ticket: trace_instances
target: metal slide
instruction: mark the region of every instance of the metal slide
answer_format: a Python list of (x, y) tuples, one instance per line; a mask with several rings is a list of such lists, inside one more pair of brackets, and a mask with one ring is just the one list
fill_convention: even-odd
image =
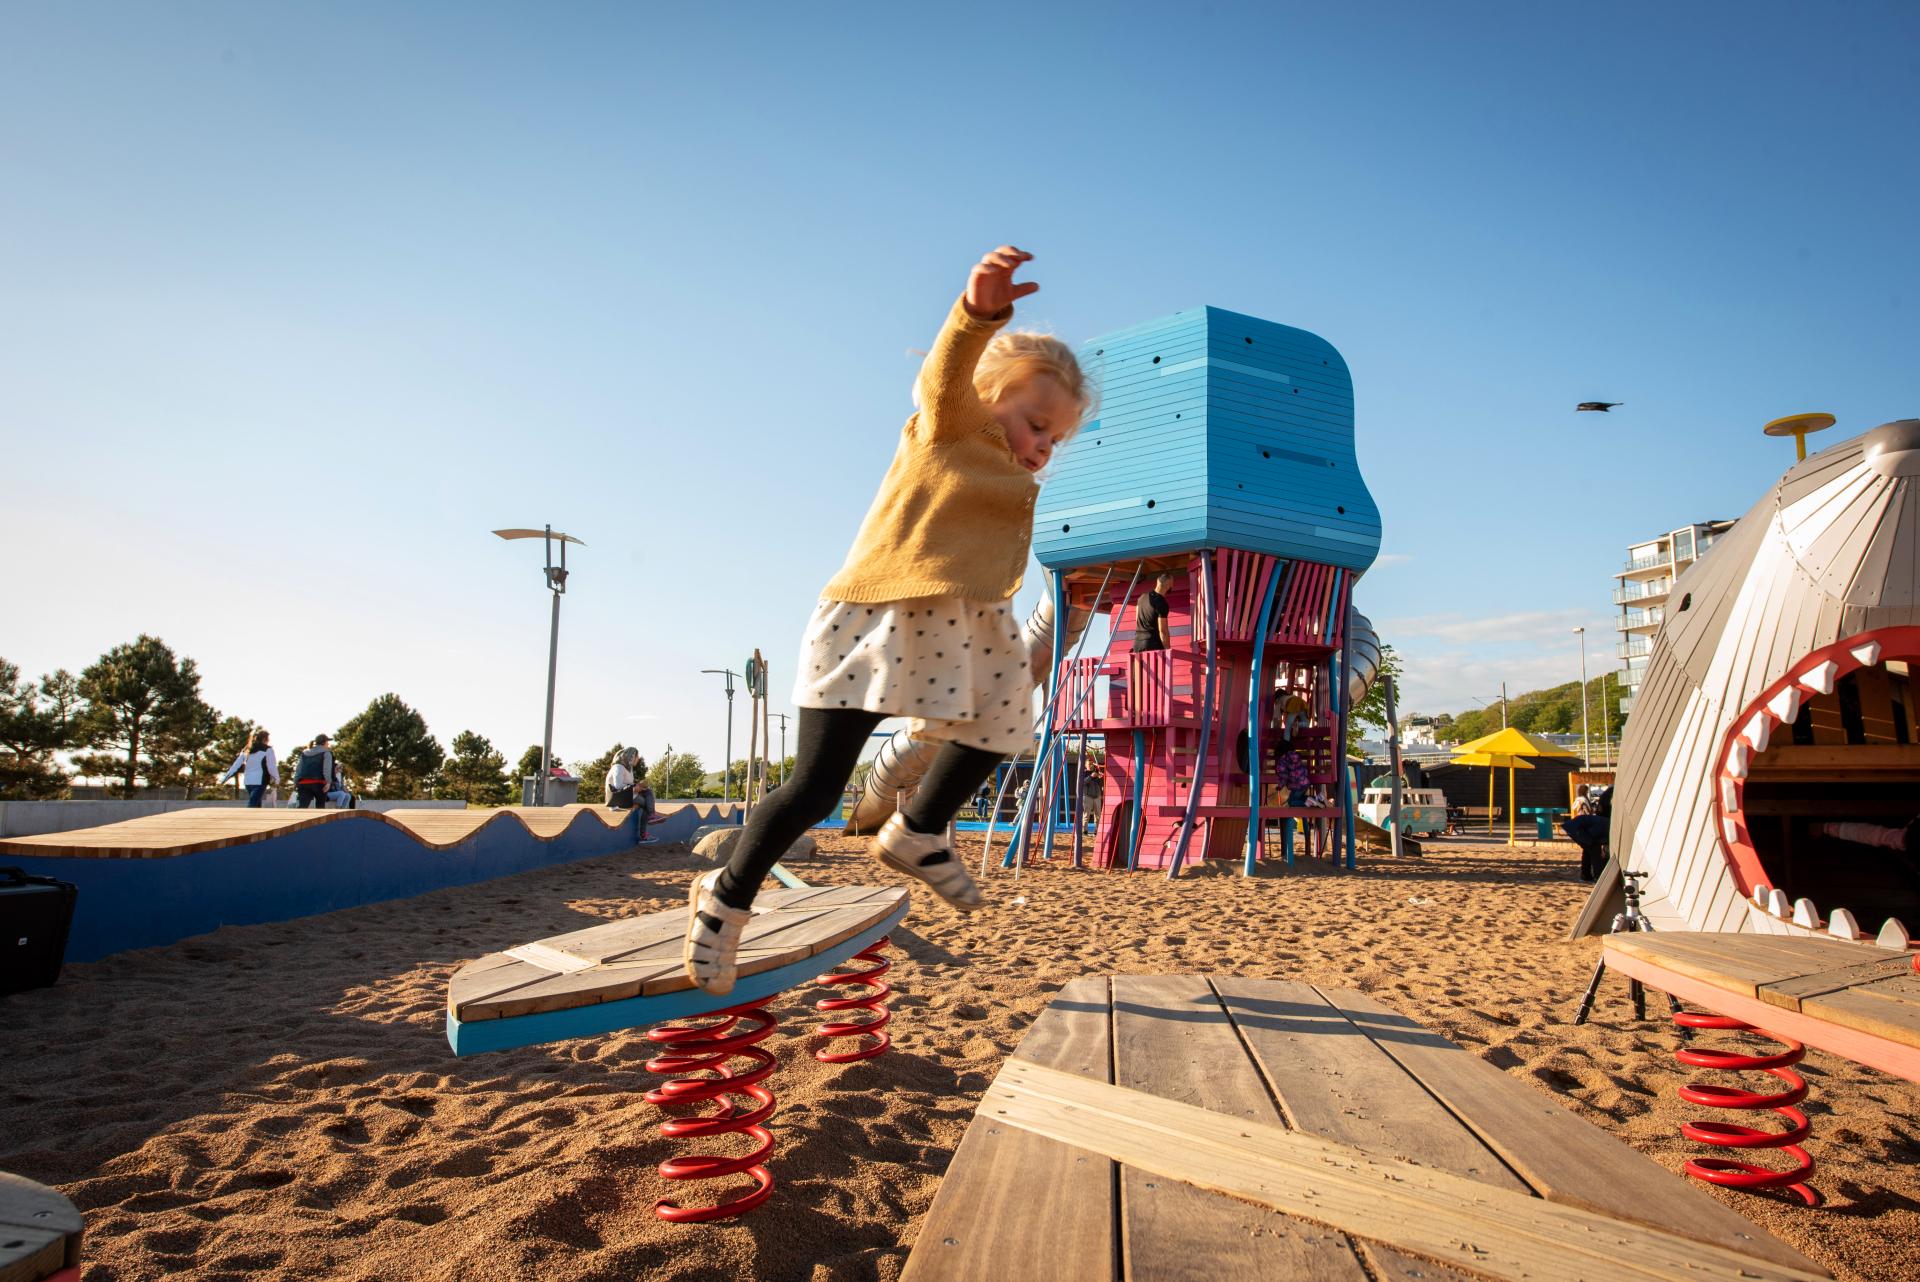
[[(940, 747), (940, 743), (915, 739), (909, 729), (902, 727), (881, 748), (874, 760), (867, 782), (848, 819), (847, 832), (853, 834), (875, 832), (894, 813), (898, 796), (911, 793), (929, 768)], [(1024, 625), (1023, 634), (1029, 649), (1029, 668), (1035, 687), (1044, 683), (1053, 647), (1054, 616), (1051, 593), (1044, 594)], [(1072, 647), (1092, 617), (1089, 611), (1070, 610), (1065, 646)]]
[[(887, 740), (874, 759), (867, 782), (849, 817), (846, 831), (851, 834), (876, 832), (895, 809), (898, 796), (912, 792), (928, 769), (940, 746), (937, 742), (916, 740), (909, 729), (903, 727)], [(1350, 612), (1348, 628), (1352, 641), (1353, 666), (1349, 676), (1350, 707), (1363, 699), (1378, 675), (1381, 656), (1380, 640), (1367, 617), (1357, 612)], [(1050, 593), (1042, 596), (1024, 627), (1034, 685), (1044, 684), (1053, 647), (1053, 605)], [(1072, 610), (1063, 649), (1072, 647), (1092, 617), (1086, 611)]]

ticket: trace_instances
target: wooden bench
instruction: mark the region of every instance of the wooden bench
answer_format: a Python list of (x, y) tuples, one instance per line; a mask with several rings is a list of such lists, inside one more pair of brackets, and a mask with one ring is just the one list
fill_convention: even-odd
[(980, 1104), (913, 1245), (903, 1282), (1046, 1277), (1054, 1282), (1245, 1278), (1337, 1280), (1507, 1278), (1570, 1282), (1574, 1279), (1803, 1280), (1829, 1276), (1747, 1220), (1513, 1078), (1360, 993), (1274, 980), (1162, 976), (1079, 979), (1067, 985), (1030, 1029)]
[(888, 1048), (884, 947), (909, 908), (908, 891), (897, 887), (810, 887), (775, 867), (789, 888), (761, 893), (741, 937), (737, 985), (726, 996), (712, 996), (695, 987), (682, 966), (687, 910), (679, 908), (607, 923), (521, 945), (469, 962), (450, 978), (447, 1001), (447, 1038), (456, 1054), (465, 1055), (652, 1025), (647, 1035), (657, 1052), (645, 1068), (669, 1079), (644, 1096), (653, 1105), (713, 1104), (702, 1118), (672, 1118), (661, 1127), (667, 1137), (725, 1144), (727, 1135), (746, 1135), (760, 1146), (741, 1156), (697, 1154), (670, 1159), (657, 1169), (665, 1180), (722, 1180), (744, 1175), (753, 1182), (743, 1195), (689, 1208), (663, 1198), (654, 1206), (659, 1217), (681, 1223), (740, 1215), (767, 1200), (775, 1181), (764, 1164), (775, 1143), (767, 1124), (776, 1102), (765, 1082), (775, 1070), (777, 1059), (759, 1045), (779, 1028), (766, 1004), (789, 989), (816, 982), (852, 990), (815, 1003), (830, 1018), (814, 1034), (829, 1042), (856, 1040), (857, 1049), (817, 1049), (816, 1057), (832, 1064), (872, 1058)]
[(63, 1194), (21, 1177), (0, 1172), (0, 1280), (7, 1282), (79, 1282), (82, 1216)]

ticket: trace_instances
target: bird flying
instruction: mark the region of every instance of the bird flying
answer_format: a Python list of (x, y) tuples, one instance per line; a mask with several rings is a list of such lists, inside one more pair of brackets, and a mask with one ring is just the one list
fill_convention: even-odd
[(1615, 407), (1625, 403), (1613, 402), (1588, 401), (1576, 404), (1576, 411), (1589, 411), (1606, 412)]

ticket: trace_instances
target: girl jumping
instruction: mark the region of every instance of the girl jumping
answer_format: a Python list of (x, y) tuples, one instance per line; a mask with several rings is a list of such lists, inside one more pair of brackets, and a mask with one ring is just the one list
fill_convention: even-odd
[(757, 805), (726, 867), (694, 879), (684, 965), (700, 989), (721, 996), (734, 988), (739, 940), (757, 890), (775, 862), (806, 829), (831, 815), (872, 731), (886, 717), (910, 717), (916, 737), (943, 744), (908, 807), (888, 819), (871, 848), (884, 865), (924, 882), (957, 910), (977, 909), (982, 895), (943, 837), (948, 824), (1000, 761), (1029, 743), (1030, 689), (1027, 648), (1009, 605), (1027, 565), (1038, 473), (1085, 418), (1091, 392), (1069, 347), (1048, 335), (1003, 331), (1017, 301), (1040, 288), (1012, 277), (1033, 255), (1002, 245), (976, 264), (919, 374), (918, 411), (906, 422), (883, 483), (838, 574), (827, 584), (804, 635), (792, 699), (799, 709), (795, 771), (789, 781)]

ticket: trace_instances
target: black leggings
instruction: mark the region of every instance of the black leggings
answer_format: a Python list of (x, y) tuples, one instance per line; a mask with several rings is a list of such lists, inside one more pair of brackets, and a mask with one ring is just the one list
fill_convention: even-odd
[[(832, 815), (838, 807), (845, 787), (873, 730), (884, 720), (883, 715), (855, 709), (832, 710), (799, 708), (794, 771), (788, 780), (757, 804), (715, 888), (718, 898), (730, 907), (747, 909), (773, 865), (807, 829)], [(902, 816), (909, 827), (924, 834), (942, 831), (1001, 760), (998, 754), (945, 743)]]

